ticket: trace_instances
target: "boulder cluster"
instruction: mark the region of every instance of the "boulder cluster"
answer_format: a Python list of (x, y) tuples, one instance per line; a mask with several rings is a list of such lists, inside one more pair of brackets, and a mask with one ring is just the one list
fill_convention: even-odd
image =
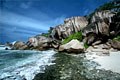
[[(101, 45), (102, 44), (106, 46), (107, 48), (105, 49), (115, 48), (120, 50), (120, 42), (119, 40), (115, 40), (113, 39), (117, 36), (120, 36), (120, 12), (118, 12), (110, 10), (103, 10), (101, 11), (96, 11), (90, 18), (86, 17), (83, 17), (79, 16), (65, 19), (64, 23), (54, 27), (50, 29), (50, 32), (48, 36), (40, 35), (34, 36), (28, 39), (29, 40), (25, 43), (20, 41), (18, 41), (13, 45), (12, 49), (32, 49), (43, 50), (47, 49), (52, 48), (58, 49), (59, 51), (76, 52), (74, 53), (81, 52), (85, 52), (86, 49), (84, 44), (88, 44), (86, 45), (94, 47), (97, 45)], [(74, 39), (69, 42), (65, 44), (60, 43), (65, 39), (68, 38), (68, 37), (77, 32), (82, 32), (82, 36), (83, 38), (81, 42), (79, 40), (75, 39)]]

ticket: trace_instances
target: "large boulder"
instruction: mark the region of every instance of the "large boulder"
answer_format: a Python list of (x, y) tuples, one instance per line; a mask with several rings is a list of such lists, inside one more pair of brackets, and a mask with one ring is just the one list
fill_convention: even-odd
[(91, 21), (89, 25), (83, 29), (83, 34), (86, 36), (88, 33), (93, 32), (97, 34), (99, 34), (109, 36), (110, 31), (109, 33), (110, 29), (110, 23), (112, 23), (112, 20), (113, 16), (117, 13), (114, 13), (108, 10), (103, 10), (105, 11), (100, 11), (95, 13), (92, 17), (90, 21)]
[(33, 49), (44, 50), (46, 48), (50, 48), (51, 47), (52, 39), (47, 37), (38, 35), (38, 36), (33, 37), (29, 38), (28, 43), (27, 41), (27, 46), (28, 44), (29, 48)]
[(77, 53), (82, 52), (84, 52), (85, 49), (83, 44), (78, 41), (79, 40), (74, 39), (69, 42), (63, 45), (62, 45), (59, 47), (59, 51), (64, 51)]
[(13, 46), (12, 49), (17, 50), (23, 50), (27, 49), (28, 46), (23, 42), (21, 41), (16, 41)]
[[(115, 30), (119, 28), (117, 27), (112, 25), (113, 23), (114, 25), (116, 21), (113, 21), (115, 17), (115, 16), (117, 13), (107, 10), (103, 10), (105, 11), (100, 11), (95, 13), (92, 17), (90, 21), (91, 21), (89, 25), (83, 29), (83, 34), (86, 38), (87, 36), (86, 43), (91, 44), (95, 42), (93, 41), (100, 40), (103, 42), (104, 40), (106, 42), (109, 37), (111, 37), (111, 35), (120, 32)], [(91, 38), (91, 34), (94, 34), (96, 36), (92, 36)]]
[(120, 41), (114, 40), (111, 41), (111, 46), (116, 49), (120, 50)]
[(59, 25), (57, 26), (53, 29), (51, 34), (52, 38), (60, 40), (65, 38), (74, 33), (80, 31), (84, 28), (85, 28), (88, 23), (87, 19), (84, 17), (71, 17), (73, 18), (69, 18), (65, 19), (64, 24)]

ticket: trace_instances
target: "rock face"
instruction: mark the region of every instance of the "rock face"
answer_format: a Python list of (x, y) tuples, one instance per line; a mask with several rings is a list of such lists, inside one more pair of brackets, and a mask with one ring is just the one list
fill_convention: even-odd
[(37, 36), (29, 38), (28, 42), (27, 43), (28, 47), (31, 49), (35, 49), (42, 50), (50, 48), (58, 48), (59, 47), (59, 43), (51, 38), (39, 35), (37, 35)]
[(120, 41), (114, 40), (111, 41), (111, 46), (116, 49), (119, 49), (120, 51)]
[(86, 26), (88, 23), (87, 19), (84, 17), (71, 17), (73, 18), (69, 18), (64, 21), (64, 24), (56, 26), (52, 31), (51, 35), (53, 39), (54, 38), (60, 40), (65, 38), (72, 34), (81, 30), (86, 27)]
[(31, 48), (35, 49), (42, 50), (45, 48), (50, 48), (51, 46), (52, 40), (53, 39), (42, 36), (37, 36), (29, 38), (28, 43), (27, 41), (27, 45)]
[[(71, 40), (69, 43), (62, 45), (59, 47), (60, 43), (61, 40), (66, 38), (72, 34), (77, 32), (82, 31), (82, 34), (83, 42), (89, 45), (93, 45), (94, 46), (102, 43), (106, 43), (109, 39), (115, 38), (113, 37), (120, 35), (120, 12), (118, 12), (118, 13), (114, 11), (115, 12), (108, 10), (105, 10), (96, 12), (90, 17), (90, 21), (87, 20), (87, 17), (74, 17), (65, 19), (64, 24), (59, 25), (53, 28), (50, 28), (49, 33), (46, 35), (50, 35), (45, 37), (46, 33), (42, 35), (38, 35), (34, 37), (29, 38), (28, 42), (26, 44), (22, 42), (16, 42), (13, 48), (14, 49), (24, 49), (28, 48), (29, 49), (33, 49), (42, 50), (50, 48), (59, 48), (59, 50), (59, 51), (76, 52), (84, 52), (84, 46), (79, 41), (75, 40)], [(116, 41), (112, 41), (111, 44), (113, 48), (120, 49), (120, 43)], [(110, 47), (106, 47), (104, 48), (108, 48)]]
[(59, 51), (63, 51), (72, 52), (78, 53), (79, 52), (84, 52), (85, 48), (84, 50), (84, 45), (77, 40), (71, 40), (71, 41), (65, 44), (60, 46), (59, 49)]
[(92, 16), (91, 21), (91, 22), (84, 30), (84, 34), (88, 34), (89, 32), (93, 32), (97, 34), (107, 35), (108, 37), (109, 33), (109, 28), (111, 21), (112, 23), (112, 17), (116, 14), (108, 10), (106, 10), (104, 11), (97, 12)]
[(22, 50), (27, 49), (28, 46), (23, 42), (22, 41), (19, 41), (15, 42), (15, 43), (12, 48), (13, 49), (18, 50)]
[[(91, 19), (91, 23), (86, 27), (83, 29), (83, 35), (86, 36), (87, 40), (86, 38), (86, 43), (90, 44), (94, 42), (96, 38), (97, 41), (97, 39), (101, 39), (102, 41), (106, 41), (108, 38), (109, 37), (115, 33), (113, 32), (118, 33), (112, 30), (115, 30), (117, 28), (111, 25), (112, 23), (113, 25), (113, 19), (116, 14), (117, 13), (114, 13), (108, 10), (104, 10), (104, 11), (97, 12), (93, 15)], [(92, 41), (91, 39), (89, 39), (91, 36), (92, 35), (94, 34), (94, 36), (92, 36)]]

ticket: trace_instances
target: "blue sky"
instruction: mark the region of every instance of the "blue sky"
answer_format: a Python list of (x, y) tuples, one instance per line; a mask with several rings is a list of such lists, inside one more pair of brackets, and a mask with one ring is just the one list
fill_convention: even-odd
[(10, 42), (18, 40), (26, 41), (29, 37), (39, 34), (43, 32), (45, 32), (50, 28), (48, 27), (53, 27), (56, 25), (63, 23), (64, 19), (69, 17), (76, 16), (82, 16), (87, 15), (93, 11), (99, 6), (111, 0), (0, 0), (0, 42), (2, 42), (4, 43), (8, 41)]

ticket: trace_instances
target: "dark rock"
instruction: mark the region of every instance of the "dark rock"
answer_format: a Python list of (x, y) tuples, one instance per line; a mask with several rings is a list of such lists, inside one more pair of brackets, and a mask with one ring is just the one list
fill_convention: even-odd
[(118, 35), (120, 32), (119, 23), (118, 25), (119, 21), (119, 19), (116, 24), (116, 20), (115, 22), (116, 18), (115, 15), (116, 17), (117, 13), (109, 11), (110, 10), (103, 10), (105, 11), (100, 11), (95, 13), (92, 17), (91, 19), (91, 23), (86, 27), (83, 29), (83, 34), (86, 38), (86, 43), (91, 44), (95, 42), (97, 40), (101, 40), (101, 42), (107, 42), (108, 39), (111, 38), (111, 34), (113, 37), (114, 35)]
[(8, 50), (8, 48), (5, 48), (5, 50)]
[(86, 37), (84, 38), (86, 39), (85, 44), (86, 42), (89, 46), (90, 45), (97, 40), (97, 35), (94, 33), (88, 33)]

